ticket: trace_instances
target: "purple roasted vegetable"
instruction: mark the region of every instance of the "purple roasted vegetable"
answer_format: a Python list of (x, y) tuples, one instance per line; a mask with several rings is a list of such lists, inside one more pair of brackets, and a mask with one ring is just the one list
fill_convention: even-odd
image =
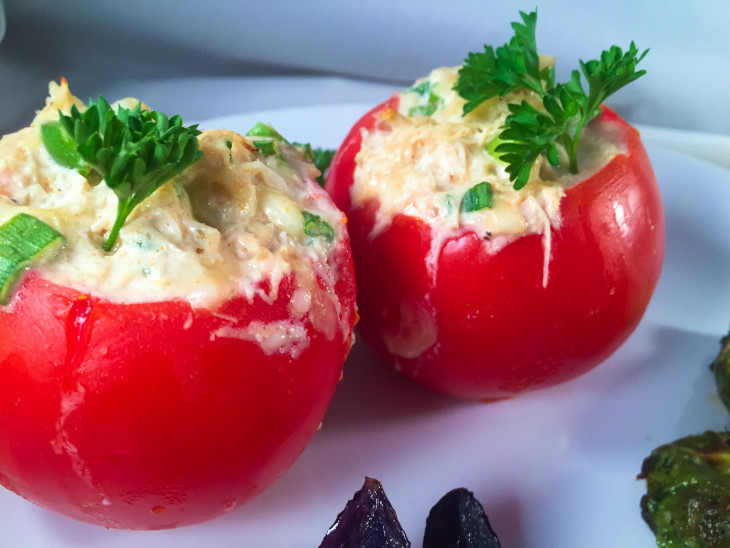
[(411, 545), (397, 518), (396, 513), (386, 495), (381, 484), (378, 480), (366, 477), (363, 487), (355, 493), (353, 497), (339, 514), (322, 541), (320, 548), (409, 548)]
[(457, 488), (444, 495), (432, 508), (427, 519), (423, 544), (423, 548), (501, 548), (498, 538), (492, 529), (482, 506), (470, 491), (464, 488)]

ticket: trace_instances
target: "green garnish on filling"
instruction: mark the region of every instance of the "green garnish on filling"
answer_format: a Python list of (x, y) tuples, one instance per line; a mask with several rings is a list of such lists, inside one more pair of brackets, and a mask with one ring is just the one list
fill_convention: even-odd
[(322, 187), (324, 186), (326, 173), (335, 154), (335, 150), (312, 147), (309, 143), (290, 142), (286, 139), (271, 126), (265, 123), (259, 122), (250, 130), (246, 134), (247, 137), (252, 137), (253, 144), (266, 156), (276, 156), (280, 159), (286, 162), (286, 159), (282, 153), (280, 147), (281, 142), (291, 147), (317, 168), (320, 172), (319, 176), (315, 177), (315, 181)]
[(111, 250), (124, 223), (134, 208), (166, 182), (174, 177), (202, 156), (197, 140), (197, 126), (183, 127), (180, 115), (169, 118), (163, 113), (142, 109), (140, 103), (130, 110), (120, 106), (116, 112), (102, 96), (96, 102), (90, 101), (87, 109), (82, 113), (73, 105), (69, 116), (59, 112), (59, 121), (46, 124), (40, 128), (43, 142), (51, 157), (61, 165), (78, 170), (93, 186), (103, 180), (114, 192), (118, 199), (117, 216), (103, 247), (107, 251)]
[(315, 177), (315, 181), (322, 187), (324, 187), (326, 175), (336, 151), (333, 149), (328, 149), (313, 147), (308, 143), (301, 143), (295, 142), (291, 145), (303, 154), (320, 171), (320, 175)]
[(16, 215), (0, 226), (0, 305), (5, 304), (12, 287), (28, 265), (45, 257), (60, 247), (65, 241), (64, 236), (48, 225), (28, 214), (22, 213)]
[(468, 190), (462, 199), (461, 208), (462, 212), (471, 212), (492, 207), (493, 189), (491, 184), (487, 182), (482, 182), (475, 185)]
[[(646, 71), (636, 70), (636, 66), (650, 50), (645, 50), (640, 55), (633, 41), (626, 53), (616, 45), (602, 52), (599, 59), (586, 62), (580, 61), (580, 71), (574, 70), (568, 83), (558, 84), (554, 83), (554, 69), (548, 68), (540, 69), (535, 34), (537, 11), (527, 14), (520, 12), (522, 22), (511, 23), (515, 34), (509, 42), (495, 50), (487, 45), (482, 53), (469, 53), (460, 69), (454, 89), (466, 100), (463, 111), (464, 116), (491, 97), (502, 97), (515, 90), (531, 90), (542, 100), (543, 110), (539, 110), (525, 101), (508, 105), (510, 113), (506, 120), (499, 137), (504, 141), (496, 149), (500, 159), (508, 164), (506, 169), (517, 190), (527, 183), (532, 165), (540, 154), (545, 154), (551, 165), (558, 166), (560, 160), (557, 145), (561, 146), (567, 154), (569, 171), (578, 173), (577, 151), (583, 128), (600, 114), (600, 105), (612, 94), (643, 75)], [(581, 73), (588, 85), (588, 92), (583, 87)]]
[[(265, 156), (281, 155), (278, 145), (279, 142), (290, 143), (270, 125), (258, 122), (253, 128), (246, 133), (246, 137), (253, 137), (252, 142)], [(263, 139), (255, 139), (259, 137)]]
[(442, 102), (441, 98), (433, 92), (433, 85), (431, 81), (427, 80), (420, 84), (408, 89), (403, 93), (414, 93), (420, 96), (423, 104), (410, 108), (408, 112), (409, 117), (419, 114), (425, 116), (431, 116), (438, 108)]
[(330, 243), (334, 239), (335, 235), (334, 228), (318, 215), (310, 213), (306, 211), (301, 211), (304, 218), (304, 233), (309, 236), (320, 238)]

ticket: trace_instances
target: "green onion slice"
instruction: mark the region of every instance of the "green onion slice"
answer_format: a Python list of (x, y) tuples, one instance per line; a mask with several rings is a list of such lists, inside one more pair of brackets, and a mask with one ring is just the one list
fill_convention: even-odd
[(302, 210), (302, 214), (304, 217), (304, 233), (309, 236), (313, 237), (317, 237), (329, 242), (333, 240), (335, 236), (334, 228), (319, 216)]
[(13, 286), (28, 265), (41, 259), (57, 249), (65, 242), (64, 236), (51, 227), (31, 215), (20, 213), (0, 226), (0, 305), (5, 304)]
[[(271, 126), (261, 122), (259, 122), (245, 134), (248, 137), (253, 137), (252, 142), (264, 155), (269, 156), (278, 154), (278, 148), (276, 145), (277, 141), (288, 143), (288, 141)], [(255, 139), (255, 137), (260, 137), (264, 139)]]

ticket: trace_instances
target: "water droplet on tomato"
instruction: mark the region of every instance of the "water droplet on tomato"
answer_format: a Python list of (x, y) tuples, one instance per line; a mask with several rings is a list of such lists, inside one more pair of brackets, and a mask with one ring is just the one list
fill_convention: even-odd
[(228, 500), (223, 503), (223, 511), (225, 512), (229, 512), (233, 510), (237, 505), (237, 500), (234, 498)]
[(166, 508), (163, 506), (156, 506), (151, 509), (152, 514), (159, 515), (165, 512)]

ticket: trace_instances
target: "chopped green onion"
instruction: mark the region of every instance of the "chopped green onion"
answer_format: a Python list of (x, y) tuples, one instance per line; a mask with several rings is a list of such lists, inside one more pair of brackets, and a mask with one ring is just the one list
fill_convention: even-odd
[(42, 258), (56, 249), (65, 242), (65, 238), (53, 228), (32, 216), (21, 212), (0, 226), (0, 304), (5, 304), (12, 287), (29, 264)]
[(431, 81), (427, 80), (420, 84), (408, 89), (403, 93), (414, 93), (426, 100), (426, 103), (410, 108), (408, 112), (409, 117), (413, 116), (417, 114), (425, 116), (431, 116), (438, 108), (442, 102), (441, 98), (433, 92), (433, 85)]
[(491, 184), (487, 182), (482, 182), (475, 185), (468, 190), (464, 196), (462, 201), (461, 208), (463, 212), (470, 212), (492, 207), (493, 188)]
[(425, 105), (420, 105), (409, 109), (408, 114), (409, 118), (415, 115), (431, 116), (437, 109), (438, 104), (434, 103), (429, 103)]
[(261, 140), (252, 140), (253, 144), (266, 156), (270, 156), (277, 155), (278, 153), (276, 145), (276, 141), (270, 140), (265, 141)]
[(426, 80), (418, 85), (410, 88), (405, 91), (407, 93), (415, 93), (422, 97), (424, 97), (432, 93), (432, 83), (430, 80)]
[(323, 219), (319, 216), (302, 210), (302, 214), (304, 217), (304, 233), (309, 236), (313, 237), (317, 237), (329, 242), (333, 241), (335, 234), (334, 229)]
[(265, 137), (289, 143), (288, 141), (271, 126), (262, 122), (258, 122), (253, 128), (246, 133), (246, 136), (259, 137)]
[(278, 140), (288, 144), (288, 141), (271, 126), (262, 122), (258, 122), (253, 128), (246, 133), (246, 137), (262, 137), (265, 139), (252, 139), (253, 143), (265, 156), (280, 155), (277, 144)]

